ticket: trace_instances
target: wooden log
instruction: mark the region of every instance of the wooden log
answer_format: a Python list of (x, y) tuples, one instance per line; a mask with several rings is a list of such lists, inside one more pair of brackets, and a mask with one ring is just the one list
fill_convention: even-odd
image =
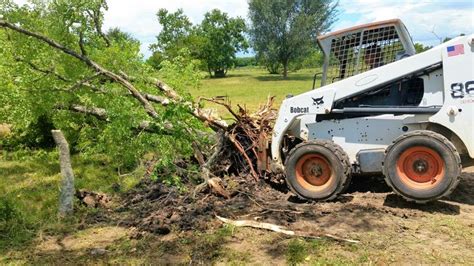
[(71, 164), (69, 145), (63, 134), (61, 130), (52, 130), (52, 134), (59, 151), (60, 167), (62, 178), (60, 191), (59, 206), (59, 212), (60, 216), (66, 216), (73, 213), (73, 203), (75, 191), (74, 182), (74, 176)]

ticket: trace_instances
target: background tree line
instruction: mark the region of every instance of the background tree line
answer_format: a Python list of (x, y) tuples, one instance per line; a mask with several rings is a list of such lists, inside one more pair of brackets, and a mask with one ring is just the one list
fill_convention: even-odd
[[(310, 1), (300, 0), (250, 0), (249, 5), (249, 26), (245, 26), (245, 21), (241, 18), (230, 18), (227, 14), (216, 9), (206, 13), (201, 23), (193, 25), (181, 9), (172, 13), (162, 8), (157, 14), (158, 22), (162, 25), (162, 30), (157, 37), (157, 43), (150, 46), (154, 54), (148, 59), (148, 63), (159, 70), (161, 61), (173, 58), (183, 49), (188, 49), (190, 58), (198, 60), (201, 70), (207, 71), (211, 77), (224, 77), (229, 69), (236, 66), (259, 65), (266, 67), (270, 73), (287, 75), (290, 70), (295, 70), (305, 67), (313, 67), (321, 64), (322, 56), (316, 44), (316, 36), (328, 30), (335, 20), (337, 3), (332, 0), (314, 0)], [(238, 59), (236, 53), (245, 52), (251, 46), (256, 54), (255, 59)]]

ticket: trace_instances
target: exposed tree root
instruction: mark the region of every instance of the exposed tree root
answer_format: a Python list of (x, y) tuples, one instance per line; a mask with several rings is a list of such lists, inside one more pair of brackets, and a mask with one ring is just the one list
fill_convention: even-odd
[(212, 172), (212, 167), (217, 164), (217, 160), (218, 160), (222, 152), (225, 142), (225, 136), (224, 132), (220, 131), (217, 134), (217, 144), (214, 150), (214, 152), (209, 158), (201, 167), (201, 177), (204, 182), (199, 185), (195, 188), (193, 196), (195, 197), (196, 193), (203, 191), (208, 186), (213, 192), (226, 198), (230, 198), (230, 193), (223, 188), (221, 184), (222, 183), (221, 179), (215, 176)]
[(273, 124), (276, 117), (276, 112), (272, 107), (273, 101), (273, 97), (269, 97), (266, 103), (255, 114), (249, 114), (245, 109), (240, 106), (238, 112), (234, 111), (229, 103), (220, 98), (200, 98), (200, 101), (205, 101), (217, 104), (225, 107), (232, 116), (235, 121), (232, 125), (228, 126), (225, 130), (225, 144), (219, 154), (219, 160), (215, 161), (219, 164), (213, 167), (215, 176), (229, 175), (252, 176), (255, 182), (265, 175), (259, 164), (260, 159), (266, 160), (265, 155), (258, 157), (262, 150), (262, 145), (261, 141), (269, 138), (271, 133)]

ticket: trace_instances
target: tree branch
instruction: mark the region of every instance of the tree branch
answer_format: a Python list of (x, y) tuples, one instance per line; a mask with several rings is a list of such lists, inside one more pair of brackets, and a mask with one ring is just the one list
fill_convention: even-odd
[[(147, 97), (140, 92), (130, 83), (130, 79), (123, 72), (119, 75), (103, 67), (83, 54), (82, 55), (43, 35), (24, 29), (13, 24), (0, 19), (0, 27), (7, 28), (17, 32), (37, 39), (62, 52), (78, 59), (96, 71), (104, 75), (114, 81), (120, 84), (128, 90), (132, 96), (140, 102), (149, 116), (153, 118), (158, 118), (158, 114), (148, 99), (158, 100), (157, 102), (163, 103), (165, 101), (160, 101), (156, 98), (152, 97), (147, 99)], [(205, 112), (199, 108), (194, 106), (190, 101), (182, 104), (189, 105), (189, 113), (205, 123), (209, 124), (209, 126), (215, 130), (220, 129), (226, 129), (228, 125), (225, 121), (211, 117), (210, 114)], [(179, 102), (183, 99), (179, 94), (165, 83), (156, 79), (151, 82), (161, 91), (172, 100)]]
[(258, 229), (263, 229), (272, 231), (280, 233), (291, 236), (310, 238), (316, 239), (324, 237), (337, 241), (342, 242), (346, 242), (356, 244), (361, 241), (351, 239), (347, 239), (335, 236), (330, 234), (309, 232), (310, 233), (299, 231), (295, 231), (289, 230), (285, 227), (274, 224), (267, 223), (254, 221), (250, 220), (233, 220), (222, 217), (216, 215), (217, 219), (225, 223), (233, 225), (237, 227), (250, 227)]
[(102, 91), (91, 84), (88, 82), (90, 81), (101, 75), (103, 73), (97, 72), (96, 73), (79, 81), (77, 81), (74, 85), (69, 88), (69, 90), (73, 91), (74, 90), (81, 86), (86, 86), (92, 88), (96, 91)]
[(88, 10), (87, 12), (89, 16), (93, 19), (95, 28), (97, 33), (99, 34), (106, 43), (106, 47), (110, 47), (111, 43), (108, 37), (102, 31), (100, 20), (100, 10), (94, 10), (92, 13)]
[[(106, 122), (110, 122), (106, 109), (97, 107), (91, 107), (75, 104), (73, 104), (68, 107), (65, 107), (60, 105), (56, 106), (57, 109), (62, 110), (68, 110), (74, 112), (93, 116), (102, 121)], [(137, 126), (131, 129), (140, 132), (144, 132), (163, 135), (173, 135), (173, 125), (169, 123), (166, 123), (162, 126), (157, 125), (149, 121), (143, 121)]]
[(57, 78), (65, 82), (70, 82), (70, 80), (64, 77), (53, 70), (49, 69), (43, 69), (31, 62), (18, 57), (15, 58), (16, 61), (25, 63), (29, 65), (32, 69), (42, 73), (47, 74), (53, 75)]
[(87, 53), (84, 46), (84, 38), (83, 33), (81, 30), (79, 33), (79, 45), (81, 52), (81, 53), (83, 56), (87, 56)]
[[(217, 118), (212, 117), (212, 113), (202, 109), (194, 106), (193, 102), (183, 102), (182, 104), (189, 107), (188, 112), (201, 121), (207, 123), (212, 129), (216, 130), (223, 129), (223, 130), (227, 129), (228, 125), (224, 120)], [(173, 103), (181, 102), (183, 99), (177, 92), (168, 85), (162, 81), (154, 78), (149, 78), (143, 81), (156, 87), (168, 97), (170, 102)], [(136, 78), (131, 77), (124, 73), (125, 72), (119, 71), (120, 75), (126, 79), (132, 81)]]
[(58, 105), (57, 104), (56, 109), (63, 110), (69, 110), (75, 112), (94, 116), (95, 117), (100, 120), (109, 122), (107, 112), (105, 109), (96, 107), (89, 107), (76, 104), (71, 105), (67, 107), (62, 105)]
[(128, 90), (132, 95), (135, 98), (141, 103), (148, 115), (154, 118), (158, 118), (159, 116), (155, 109), (150, 103), (129, 81), (105, 68), (100, 65), (86, 56), (78, 53), (47, 37), (37, 33), (24, 29), (6, 21), (0, 19), (0, 27), (7, 28), (22, 34), (35, 38), (64, 53), (76, 58), (95, 70), (96, 71), (101, 73), (120, 84)]

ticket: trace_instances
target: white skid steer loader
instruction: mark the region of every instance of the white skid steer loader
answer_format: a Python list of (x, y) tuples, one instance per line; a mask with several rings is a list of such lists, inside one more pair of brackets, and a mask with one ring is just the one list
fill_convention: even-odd
[(287, 184), (295, 194), (303, 198), (317, 200), (332, 200), (348, 187), (352, 175), (383, 174), (387, 183), (395, 192), (408, 200), (422, 203), (438, 199), (451, 193), (459, 182), (463, 164), (474, 159), (474, 34), (458, 37), (422, 53), (416, 54), (412, 40), (401, 20), (395, 19), (357, 26), (318, 37), (318, 43), (324, 54), (324, 62), (320, 88), (312, 90), (296, 96), (289, 96), (282, 103), (274, 129), (271, 142), (271, 150), (263, 156), (266, 160), (258, 163), (260, 169), (268, 169), (285, 173)]

